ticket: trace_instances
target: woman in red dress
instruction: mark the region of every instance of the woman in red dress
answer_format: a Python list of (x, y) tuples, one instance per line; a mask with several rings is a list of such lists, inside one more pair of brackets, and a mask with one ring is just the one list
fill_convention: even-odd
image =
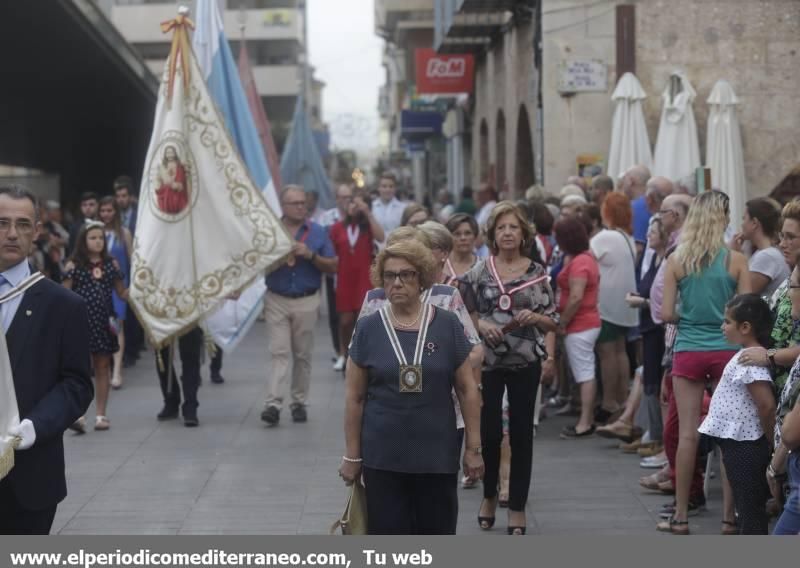
[(158, 176), (160, 185), (156, 191), (158, 206), (161, 211), (167, 214), (174, 215), (179, 213), (185, 209), (189, 202), (189, 189), (185, 167), (181, 162), (174, 146), (167, 146), (164, 151), (164, 156), (162, 164), (159, 168)]
[(372, 214), (369, 206), (362, 197), (356, 196), (347, 206), (347, 217), (333, 225), (330, 230), (330, 237), (339, 260), (336, 287), (336, 307), (339, 318), (340, 344), (342, 351), (334, 366), (335, 370), (340, 371), (344, 370), (346, 348), (350, 342), (357, 316), (366, 293), (372, 288), (370, 280), (370, 268), (372, 263), (375, 241), (381, 242), (385, 239), (383, 230)]

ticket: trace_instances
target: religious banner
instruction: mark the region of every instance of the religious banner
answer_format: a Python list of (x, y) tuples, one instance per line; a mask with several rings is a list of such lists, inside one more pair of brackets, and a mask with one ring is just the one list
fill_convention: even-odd
[(9, 433), (19, 425), (19, 416), (15, 391), (7, 347), (4, 333), (0, 333), (0, 479), (4, 478), (10, 472), (14, 465), (14, 454), (17, 438)]
[(183, 9), (176, 19), (162, 24), (163, 31), (173, 31), (172, 49), (162, 78), (153, 130), (142, 179), (137, 227), (132, 256), (130, 300), (152, 344), (160, 348), (199, 323), (225, 299), (238, 292), (279, 264), (290, 251), (291, 241), (282, 224), (267, 204), (261, 190), (253, 181), (226, 129), (224, 121), (209, 93), (189, 41), (188, 28), (193, 26)]

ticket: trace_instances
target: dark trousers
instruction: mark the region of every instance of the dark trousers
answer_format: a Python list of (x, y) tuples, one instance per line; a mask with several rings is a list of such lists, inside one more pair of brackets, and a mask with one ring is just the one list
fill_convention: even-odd
[(125, 337), (125, 344), (124, 357), (131, 361), (137, 359), (144, 344), (144, 331), (133, 310), (128, 307), (123, 326)]
[(0, 480), (0, 534), (5, 535), (49, 535), (56, 512), (56, 506), (41, 511), (32, 511), (24, 509), (18, 502), (9, 482)]
[(502, 403), (504, 390), (508, 390), (509, 414), (509, 438), (511, 453), (509, 488), (509, 509), (524, 512), (528, 497), (532, 470), (533, 432), (533, 419), (536, 396), (540, 378), (540, 364), (536, 363), (531, 366), (519, 369), (506, 369), (483, 371), (482, 380), (483, 405), (481, 409), (481, 435), (485, 473), (483, 483), (485, 499), (494, 498), (497, 494), (502, 436)]
[[(183, 405), (182, 409), (184, 416), (194, 414), (198, 406), (197, 393), (200, 382), (200, 370), (203, 345), (203, 331), (199, 328), (195, 328), (179, 338), (177, 343), (182, 365), (182, 374), (179, 380), (183, 387)], [(165, 405), (177, 409), (181, 403), (181, 389), (170, 355), (170, 347), (161, 350), (160, 355), (163, 367), (157, 366), (158, 374)], [(171, 380), (167, 375), (172, 367)]]
[(340, 352), (339, 321), (336, 305), (335, 280), (333, 276), (325, 276), (325, 281), (327, 304), (329, 329), (330, 329), (334, 350), (337, 356)]
[(770, 495), (765, 473), (771, 458), (769, 443), (764, 435), (760, 439), (751, 441), (738, 441), (727, 439), (717, 439), (721, 451), (726, 473), (733, 492), (739, 535), (768, 535), (768, 517), (766, 511), (766, 503)]
[(660, 326), (642, 334), (643, 354), (643, 387), (645, 403), (647, 407), (650, 437), (651, 441), (661, 441), (663, 437), (663, 425), (661, 407), (659, 398), (661, 382), (663, 375), (663, 369), (662, 362), (665, 350), (664, 327)]
[(455, 535), (458, 515), (457, 474), (415, 474), (395, 472), (364, 467), (363, 471), (366, 493), (369, 535)]
[(212, 376), (220, 374), (222, 368), (223, 360), (223, 351), (217, 344), (215, 351), (215, 353), (211, 360), (210, 365), (210, 369)]

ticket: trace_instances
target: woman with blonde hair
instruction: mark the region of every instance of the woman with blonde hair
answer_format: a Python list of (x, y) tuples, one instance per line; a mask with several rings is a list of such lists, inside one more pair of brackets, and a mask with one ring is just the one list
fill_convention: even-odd
[(474, 480), (483, 476), (479, 416), (480, 398), (469, 361), (471, 346), (456, 315), (423, 302), (423, 295), (435, 285), (437, 264), (430, 250), (413, 238), (391, 244), (379, 254), (372, 269), (372, 284), (382, 287), (389, 304), (357, 322), (346, 373), (345, 426), (346, 451), (339, 472), (345, 483), (352, 484), (363, 474), (366, 486), (369, 534), (455, 534), (458, 513), (457, 478), (459, 455), (458, 435), (454, 424), (456, 417), (451, 391), (455, 389), (465, 422), (466, 448), (463, 459), (464, 473)]
[[(661, 316), (665, 322), (679, 322), (675, 345), (672, 371), (674, 392), (679, 418), (679, 438), (676, 459), (676, 481), (675, 512), (671, 518), (658, 526), (659, 530), (680, 534), (689, 534), (688, 517), (689, 495), (699, 439), (698, 426), (706, 381), (717, 384), (727, 363), (736, 352), (726, 341), (720, 329), (724, 319), (726, 305), (734, 295), (751, 292), (750, 277), (745, 257), (740, 253), (728, 250), (725, 245), (724, 234), (729, 222), (729, 197), (720, 191), (709, 191), (700, 195), (690, 209), (676, 250), (668, 259), (665, 274), (664, 291)], [(680, 310), (675, 309), (680, 294)]]
[(478, 514), (479, 525), (484, 531), (493, 527), (498, 503), (498, 481), (502, 435), (502, 403), (504, 391), (508, 393), (511, 452), (508, 535), (520, 535), (526, 532), (525, 510), (531, 481), (534, 407), (543, 363), (549, 356), (544, 334), (556, 331), (556, 305), (545, 268), (527, 257), (534, 233), (523, 213), (513, 203), (505, 201), (495, 206), (487, 224), (487, 239), (492, 256), (481, 260), (463, 277), (466, 305), (474, 304), (479, 315), (479, 328), (485, 344), (485, 361), (481, 380), (484, 404), (481, 409), (481, 427), (486, 475), (484, 482), (484, 498)]

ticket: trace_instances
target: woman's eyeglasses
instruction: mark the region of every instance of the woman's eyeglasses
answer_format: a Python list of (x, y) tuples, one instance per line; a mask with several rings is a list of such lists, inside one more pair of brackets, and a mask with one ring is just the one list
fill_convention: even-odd
[(388, 285), (393, 284), (395, 280), (399, 278), (401, 283), (404, 284), (414, 281), (418, 275), (417, 271), (409, 270), (402, 270), (404, 271), (397, 272), (387, 271), (383, 273), (383, 279), (384, 285)]

